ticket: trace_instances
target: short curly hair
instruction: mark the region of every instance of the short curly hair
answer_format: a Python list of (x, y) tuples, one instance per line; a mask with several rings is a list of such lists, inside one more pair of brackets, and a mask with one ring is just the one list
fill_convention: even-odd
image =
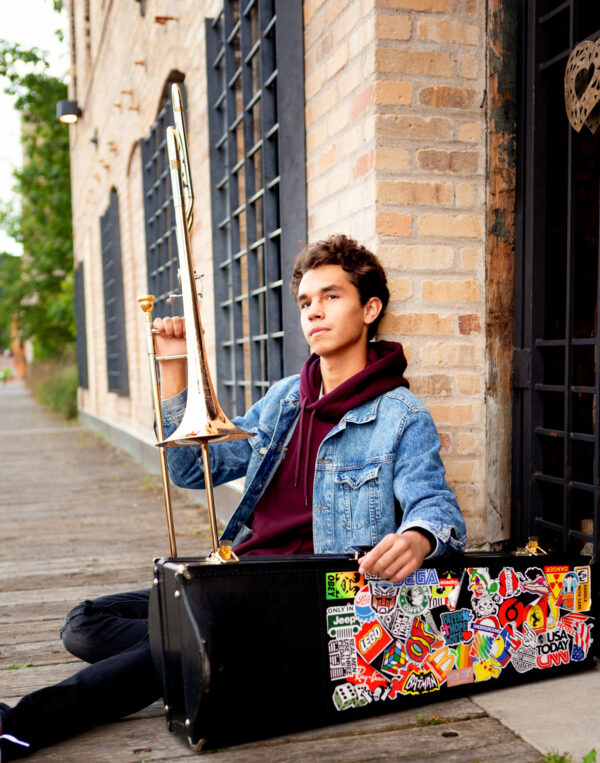
[(295, 262), (289, 289), (297, 302), (300, 281), (306, 272), (330, 264), (340, 265), (349, 276), (350, 281), (357, 289), (363, 306), (371, 297), (378, 297), (382, 303), (382, 309), (377, 319), (369, 326), (368, 339), (372, 339), (376, 334), (378, 325), (389, 301), (389, 293), (385, 271), (375, 255), (355, 240), (343, 234), (335, 234), (326, 239), (306, 246), (298, 255)]

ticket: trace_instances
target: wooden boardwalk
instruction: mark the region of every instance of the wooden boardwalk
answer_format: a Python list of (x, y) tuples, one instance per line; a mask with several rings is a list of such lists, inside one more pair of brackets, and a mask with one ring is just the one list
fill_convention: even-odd
[[(18, 382), (0, 385), (0, 614), (0, 700), (12, 705), (25, 693), (66, 678), (84, 664), (66, 653), (57, 635), (68, 610), (82, 599), (151, 585), (152, 559), (167, 552), (162, 494), (159, 478), (145, 470), (142, 465), (101, 438), (78, 425), (69, 425), (41, 409)], [(521, 763), (540, 760), (540, 754), (468, 699), (456, 699), (357, 723), (338, 726), (210, 753), (210, 761), (304, 761), (308, 758), (331, 761), (372, 761), (377, 760), (461, 762), (498, 761)], [(90, 762), (177, 761), (198, 757), (167, 730), (160, 702), (135, 715), (29, 756), (30, 761)], [(209, 549), (207, 514), (181, 490), (174, 493), (179, 554), (201, 555)], [(444, 722), (426, 723), (436, 715)]]

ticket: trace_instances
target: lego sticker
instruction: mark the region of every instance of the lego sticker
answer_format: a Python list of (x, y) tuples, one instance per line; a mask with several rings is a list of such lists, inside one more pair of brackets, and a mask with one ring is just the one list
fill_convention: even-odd
[(392, 640), (391, 636), (387, 633), (381, 624), (377, 622), (369, 622), (363, 624), (355, 637), (358, 652), (366, 662), (370, 663), (385, 647), (389, 645)]

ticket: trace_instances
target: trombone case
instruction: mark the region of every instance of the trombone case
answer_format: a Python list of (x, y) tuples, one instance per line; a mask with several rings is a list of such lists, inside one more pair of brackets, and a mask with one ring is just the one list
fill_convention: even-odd
[(215, 564), (199, 558), (156, 559), (154, 584), (150, 602), (150, 645), (163, 684), (165, 708), (169, 729), (182, 734), (195, 749), (227, 746), (401, 709), (432, 699), (437, 701), (484, 689), (565, 674), (594, 664), (594, 631), (598, 600), (591, 558), (553, 554), (538, 556), (484, 553), (435, 560), (398, 584), (359, 574), (356, 560), (348, 556), (250, 557), (235, 563)]

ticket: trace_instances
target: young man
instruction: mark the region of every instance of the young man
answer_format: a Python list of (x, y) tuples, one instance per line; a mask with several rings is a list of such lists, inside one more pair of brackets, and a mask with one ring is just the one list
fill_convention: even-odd
[[(385, 273), (372, 253), (341, 234), (306, 248), (297, 259), (290, 288), (299, 306), (303, 332), (313, 353), (304, 364), (300, 375), (278, 381), (236, 424), (254, 433), (251, 439), (210, 446), (214, 484), (246, 476), (244, 494), (222, 537), (231, 540), (238, 555), (346, 552), (361, 547), (371, 549), (359, 559), (360, 569), (397, 582), (420, 566), (425, 558), (464, 550), (465, 525), (454, 496), (445, 482), (438, 435), (427, 408), (410, 392), (403, 374), (407, 364), (400, 344), (385, 342), (370, 343), (389, 298)], [(153, 667), (147, 636), (148, 591), (138, 591), (82, 603), (69, 614), (61, 635), (68, 650), (93, 664), (63, 682), (26, 696), (14, 709), (0, 705), (3, 740), (0, 745), (6, 760), (142, 708), (160, 697), (161, 688)], [(174, 430), (185, 409), (185, 363), (173, 360), (161, 363), (161, 386), (166, 436)], [(167, 449), (172, 481), (187, 487), (204, 487), (201, 455), (196, 447)], [(185, 326), (181, 318), (157, 320), (157, 355), (172, 355), (184, 349)]]

